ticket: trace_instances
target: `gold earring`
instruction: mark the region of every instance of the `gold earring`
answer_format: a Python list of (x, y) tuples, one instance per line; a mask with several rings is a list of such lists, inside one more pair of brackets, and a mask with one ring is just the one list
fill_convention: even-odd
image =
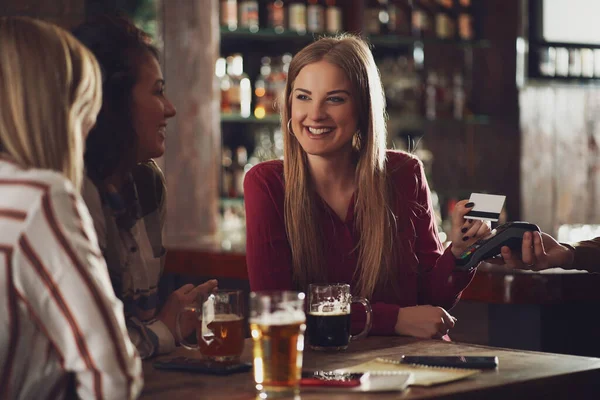
[(288, 132), (290, 135), (295, 137), (295, 135), (293, 131), (292, 132), (291, 123), (292, 122), (291, 117), (288, 121), (287, 125), (288, 131)]

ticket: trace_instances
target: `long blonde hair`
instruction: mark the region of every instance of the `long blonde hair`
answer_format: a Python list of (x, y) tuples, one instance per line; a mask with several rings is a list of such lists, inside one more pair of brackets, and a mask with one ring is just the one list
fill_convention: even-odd
[(86, 121), (93, 123), (101, 105), (101, 72), (93, 55), (68, 32), (54, 25), (25, 17), (0, 17), (0, 47), (2, 55), (0, 59), (0, 150), (6, 152), (22, 166), (54, 170), (62, 173), (79, 189), (83, 176), (83, 163), (84, 141), (82, 126)]
[(395, 236), (396, 219), (391, 210), (390, 190), (386, 172), (386, 129), (385, 98), (379, 73), (368, 44), (353, 35), (343, 35), (335, 38), (323, 38), (307, 46), (294, 56), (289, 68), (288, 77), (283, 99), (282, 116), (282, 127), (284, 134), (285, 222), (293, 260), (293, 279), (297, 287), (304, 290), (309, 283), (325, 281), (327, 268), (323, 255), (323, 245), (315, 207), (316, 195), (308, 170), (307, 157), (299, 143), (289, 131), (287, 123), (291, 115), (291, 96), (295, 80), (302, 68), (317, 61), (326, 61), (344, 70), (351, 83), (357, 106), (358, 130), (354, 145), (358, 160), (355, 177), (357, 186), (356, 204), (354, 210), (357, 230), (360, 234), (357, 271), (358, 287), (353, 290), (362, 296), (369, 297), (393, 275), (392, 264), (395, 257), (393, 243)]

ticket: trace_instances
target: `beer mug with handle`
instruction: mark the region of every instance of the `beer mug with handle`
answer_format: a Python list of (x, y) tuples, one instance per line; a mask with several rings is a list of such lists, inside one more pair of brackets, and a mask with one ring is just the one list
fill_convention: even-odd
[[(219, 290), (213, 293), (199, 294), (195, 302), (187, 306), (178, 314), (176, 328), (181, 341), (181, 345), (187, 349), (199, 351), (204, 359), (219, 362), (231, 362), (238, 361), (244, 346), (244, 318), (242, 304), (242, 298), (243, 292), (239, 290)], [(189, 338), (183, 337), (182, 332), (189, 332), (191, 326), (195, 326), (195, 338), (197, 343), (189, 343)]]
[[(350, 292), (350, 286), (346, 284), (333, 284), (329, 285), (311, 284), (309, 288), (307, 327), (308, 340), (311, 349), (328, 351), (345, 350), (350, 342), (365, 337), (371, 329), (372, 309), (368, 300), (360, 297), (353, 297)], [(351, 303), (359, 303), (364, 306), (366, 314), (366, 322), (363, 331), (357, 335), (351, 335)]]

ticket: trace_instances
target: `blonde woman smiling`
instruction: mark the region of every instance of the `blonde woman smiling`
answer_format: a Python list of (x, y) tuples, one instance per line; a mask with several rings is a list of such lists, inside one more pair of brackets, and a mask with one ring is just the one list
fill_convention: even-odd
[[(448, 312), (458, 300), (462, 291), (469, 283), (474, 273), (455, 271), (455, 259), (470, 245), (489, 232), (489, 227), (481, 222), (467, 223), (464, 216), (474, 204), (460, 201), (455, 208), (451, 238), (453, 244), (444, 251), (439, 239), (432, 208), (430, 193), (421, 161), (406, 153), (386, 150), (385, 100), (378, 71), (369, 47), (361, 39), (351, 36), (320, 39), (300, 51), (291, 62), (283, 101), (284, 161), (267, 161), (252, 168), (245, 179), (245, 198), (247, 221), (247, 261), (251, 290), (292, 289), (305, 290), (310, 283), (349, 283), (355, 295), (363, 296), (371, 300), (373, 311), (372, 334), (383, 335), (397, 334), (431, 338), (444, 336), (456, 321)], [(354, 330), (364, 323), (364, 312), (353, 313)]]

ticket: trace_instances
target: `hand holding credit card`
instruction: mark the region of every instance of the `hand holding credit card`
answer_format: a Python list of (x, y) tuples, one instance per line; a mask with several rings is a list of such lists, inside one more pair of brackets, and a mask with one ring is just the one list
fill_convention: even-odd
[(471, 219), (488, 221), (497, 222), (504, 204), (506, 196), (502, 195), (495, 195), (476, 193), (472, 193), (469, 200), (475, 204), (473, 208), (465, 215), (464, 219)]

